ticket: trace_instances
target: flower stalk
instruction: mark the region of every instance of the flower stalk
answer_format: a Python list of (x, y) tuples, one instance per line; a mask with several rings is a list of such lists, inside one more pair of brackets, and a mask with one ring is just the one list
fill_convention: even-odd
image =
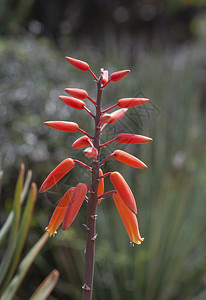
[(95, 193), (92, 193), (88, 202), (87, 213), (87, 227), (90, 230), (86, 230), (86, 242), (85, 265), (85, 271), (84, 278), (83, 293), (82, 300), (89, 300), (92, 298), (93, 280), (94, 272), (95, 250), (95, 242), (96, 238), (94, 239), (96, 235), (96, 220), (98, 218), (93, 216), (97, 216), (96, 212), (98, 197), (99, 174), (100, 164), (100, 129), (99, 125), (101, 113), (101, 109), (102, 89), (101, 84), (102, 86), (102, 75), (101, 75), (97, 82), (97, 91), (96, 112), (95, 123), (94, 146), (98, 151), (97, 159), (93, 161), (92, 172), (92, 188)]

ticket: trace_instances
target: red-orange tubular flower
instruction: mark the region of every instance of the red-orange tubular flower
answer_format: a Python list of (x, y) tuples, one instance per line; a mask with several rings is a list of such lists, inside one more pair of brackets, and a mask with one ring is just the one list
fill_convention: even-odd
[(89, 64), (83, 61), (69, 57), (65, 57), (68, 62), (77, 68), (83, 71), (87, 71), (89, 68)]
[(75, 218), (85, 198), (87, 191), (87, 185), (82, 183), (78, 183), (73, 192), (70, 200), (65, 213), (62, 227), (63, 229), (64, 230), (65, 230), (71, 225)]
[(79, 128), (78, 124), (74, 122), (60, 121), (48, 121), (43, 123), (45, 124), (45, 125), (54, 129), (68, 132), (77, 132)]
[(52, 187), (65, 175), (72, 169), (75, 165), (74, 161), (70, 158), (67, 158), (60, 163), (47, 177), (41, 186), (39, 192), (42, 193), (48, 190)]
[(115, 72), (110, 75), (110, 79), (113, 81), (118, 81), (122, 79), (128, 75), (130, 71), (131, 70), (123, 70)]
[(119, 100), (118, 101), (118, 106), (121, 108), (126, 108), (138, 106), (144, 104), (150, 100), (146, 98), (123, 98)]
[(119, 172), (112, 172), (110, 175), (110, 179), (112, 183), (116, 189), (122, 199), (125, 203), (128, 208), (134, 213), (136, 214), (137, 213), (137, 209), (135, 200), (132, 192), (130, 188), (123, 177)]
[(87, 158), (91, 158), (96, 159), (98, 155), (98, 150), (94, 147), (89, 147), (85, 149), (84, 152), (84, 153)]
[(90, 140), (88, 136), (85, 135), (81, 137), (76, 140), (72, 145), (73, 148), (75, 149), (79, 149), (86, 146), (90, 145), (89, 139)]
[(147, 166), (140, 160), (134, 156), (124, 151), (120, 150), (115, 150), (113, 154), (114, 159), (115, 159), (121, 162), (131, 166), (135, 168), (141, 168), (139, 169), (147, 168)]
[(128, 109), (124, 108), (126, 109), (120, 109), (115, 111), (110, 114), (109, 114), (111, 118), (109, 122), (107, 123), (112, 124), (116, 122), (122, 118), (126, 113)]
[(141, 236), (139, 231), (138, 222), (135, 214), (129, 209), (120, 196), (119, 193), (114, 193), (113, 195), (113, 199), (123, 223), (128, 234), (131, 242), (131, 245), (135, 244), (133, 243), (140, 244), (144, 240)]
[(87, 98), (88, 96), (88, 95), (87, 91), (83, 90), (84, 89), (72, 88), (67, 88), (66, 87), (65, 92), (69, 94), (70, 96), (75, 97), (82, 100)]
[(45, 229), (48, 233), (50, 237), (55, 235), (57, 233), (56, 231), (63, 221), (66, 209), (71, 198), (73, 192), (75, 188), (73, 187), (66, 192), (57, 206), (53, 213), (48, 226)]
[(78, 99), (67, 96), (59, 96), (59, 99), (63, 101), (66, 104), (71, 107), (79, 110), (83, 110), (85, 105), (87, 105), (84, 102)]
[(116, 139), (118, 143), (125, 144), (141, 144), (146, 143), (152, 141), (152, 138), (141, 135), (134, 134), (120, 133), (122, 134), (118, 134)]

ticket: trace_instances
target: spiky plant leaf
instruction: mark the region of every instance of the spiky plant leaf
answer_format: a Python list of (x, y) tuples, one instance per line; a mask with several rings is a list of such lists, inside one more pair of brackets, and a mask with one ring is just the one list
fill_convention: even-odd
[[(5, 238), (11, 226), (13, 220), (14, 212), (13, 210), (12, 210), (7, 218), (5, 222), (0, 230), (0, 246), (1, 244)], [(30, 169), (27, 173), (26, 179), (21, 193), (21, 206), (23, 203), (25, 198), (28, 191), (31, 180), (32, 175), (32, 171)]]
[(22, 217), (20, 226), (16, 245), (14, 254), (13, 255), (11, 263), (1, 288), (3, 292), (8, 285), (15, 271), (20, 259), (20, 257), (25, 241), (29, 228), (33, 212), (34, 206), (36, 199), (37, 190), (36, 185), (35, 183), (32, 183), (29, 195), (28, 196), (26, 206), (24, 210), (23, 217)]
[(46, 242), (48, 238), (48, 234), (46, 232), (41, 238), (32, 248), (22, 261), (19, 266), (16, 274), (10, 283), (2, 296), (1, 300), (11, 300), (14, 296), (16, 292), (21, 284), (23, 280), (31, 265), (42, 248)]
[(57, 282), (59, 277), (59, 273), (57, 270), (53, 270), (45, 279), (36, 290), (34, 294), (33, 294), (29, 300), (46, 300), (54, 288)]
[(10, 233), (8, 245), (4, 256), (1, 263), (0, 270), (0, 284), (2, 284), (5, 275), (8, 269), (15, 249), (17, 237), (19, 222), (21, 209), (21, 205), (20, 203), (23, 184), (24, 172), (24, 166), (22, 163), (16, 186), (14, 198), (13, 209), (14, 213), (13, 218), (13, 220)]

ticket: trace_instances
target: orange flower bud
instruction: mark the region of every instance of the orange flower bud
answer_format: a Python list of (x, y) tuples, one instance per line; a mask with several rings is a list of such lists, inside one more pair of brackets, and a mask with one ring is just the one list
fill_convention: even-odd
[(65, 213), (62, 226), (63, 230), (65, 230), (71, 225), (80, 209), (81, 206), (85, 198), (87, 191), (87, 185), (82, 183), (78, 183), (73, 192), (70, 200)]
[(81, 137), (76, 140), (72, 145), (73, 148), (78, 149), (79, 149), (86, 146), (90, 145), (89, 141), (89, 137), (85, 135)]
[(83, 71), (87, 71), (89, 68), (89, 67), (88, 63), (85, 62), (80, 60), (69, 57), (66, 57), (66, 60), (71, 64), (77, 68)]
[(137, 209), (135, 200), (131, 190), (123, 177), (119, 172), (112, 172), (110, 175), (110, 179), (112, 183), (116, 189), (122, 199), (125, 203), (128, 208), (134, 213), (136, 214), (137, 213)]
[(118, 101), (118, 106), (121, 108), (126, 108), (138, 106), (143, 104), (149, 101), (149, 99), (145, 98), (123, 98), (119, 100)]
[(73, 122), (61, 121), (48, 121), (43, 123), (45, 124), (45, 125), (54, 129), (59, 130), (70, 132), (77, 132), (79, 128), (78, 124)]
[(66, 87), (65, 92), (72, 96), (82, 100), (87, 98), (88, 97), (88, 93), (85, 90), (76, 88), (67, 88)]
[(60, 100), (61, 100), (66, 104), (69, 106), (79, 110), (83, 110), (85, 105), (87, 105), (84, 102), (78, 99), (66, 96), (59, 96)]
[(144, 240), (141, 236), (139, 230), (138, 223), (135, 213), (134, 215), (124, 202), (120, 196), (119, 193), (114, 193), (113, 195), (113, 199), (114, 201), (120, 216), (127, 232), (130, 239), (132, 245), (134, 244), (132, 243), (140, 244)]
[(111, 115), (107, 113), (103, 113), (105, 114), (102, 114), (100, 118), (100, 122), (101, 124), (104, 123), (109, 123), (111, 120)]
[(110, 79), (113, 81), (118, 81), (122, 79), (127, 76), (130, 71), (131, 70), (121, 70), (123, 71), (118, 71), (111, 74)]
[(56, 231), (63, 221), (66, 209), (71, 198), (73, 192), (75, 188), (73, 187), (66, 192), (57, 206), (53, 213), (49, 223), (48, 227), (45, 228), (46, 232), (47, 230), (50, 237), (53, 235), (53, 236), (57, 233)]
[[(99, 182), (98, 189), (98, 196), (104, 193), (104, 178), (101, 178)], [(102, 176), (103, 174), (103, 172), (100, 168), (99, 170), (99, 176)], [(97, 204), (100, 204), (102, 199), (102, 198), (98, 200)], [(91, 174), (91, 182), (92, 180), (92, 172)]]
[(132, 134), (122, 133), (117, 135), (117, 142), (124, 144), (141, 144), (146, 143), (152, 141), (152, 138), (141, 135)]
[(98, 150), (94, 147), (89, 147), (85, 149), (84, 152), (85, 156), (89, 158), (93, 158), (96, 159), (98, 155)]
[(106, 70), (104, 70), (102, 76), (102, 84), (105, 84), (108, 80), (108, 71)]
[(120, 109), (115, 111), (110, 114), (111, 119), (109, 123), (110, 124), (112, 124), (116, 122), (122, 118), (126, 113), (128, 109), (124, 108), (126, 109)]
[(47, 177), (41, 186), (39, 192), (42, 193), (48, 190), (52, 187), (66, 174), (73, 168), (75, 164), (73, 160), (71, 158), (67, 158), (60, 163)]
[(124, 151), (120, 150), (115, 150), (113, 156), (115, 159), (121, 162), (136, 168), (141, 168), (139, 169), (146, 168), (148, 167), (140, 160), (134, 156)]

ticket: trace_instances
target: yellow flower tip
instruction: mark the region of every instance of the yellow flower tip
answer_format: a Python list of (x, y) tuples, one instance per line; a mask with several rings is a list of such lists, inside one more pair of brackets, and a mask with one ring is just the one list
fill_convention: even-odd
[(140, 245), (141, 245), (141, 242), (139, 241), (132, 241), (131, 243), (130, 241), (130, 246), (133, 247), (134, 247), (135, 244)]
[(54, 228), (52, 228), (48, 226), (48, 227), (45, 228), (45, 231), (47, 231), (50, 238), (51, 237), (53, 236), (54, 238), (57, 233), (56, 229), (55, 231)]
[(142, 240), (141, 241), (136, 239), (135, 240), (135, 241), (130, 242), (131, 246), (134, 246), (134, 244), (141, 245), (141, 244), (144, 240), (144, 238), (140, 238), (140, 237), (138, 238)]

